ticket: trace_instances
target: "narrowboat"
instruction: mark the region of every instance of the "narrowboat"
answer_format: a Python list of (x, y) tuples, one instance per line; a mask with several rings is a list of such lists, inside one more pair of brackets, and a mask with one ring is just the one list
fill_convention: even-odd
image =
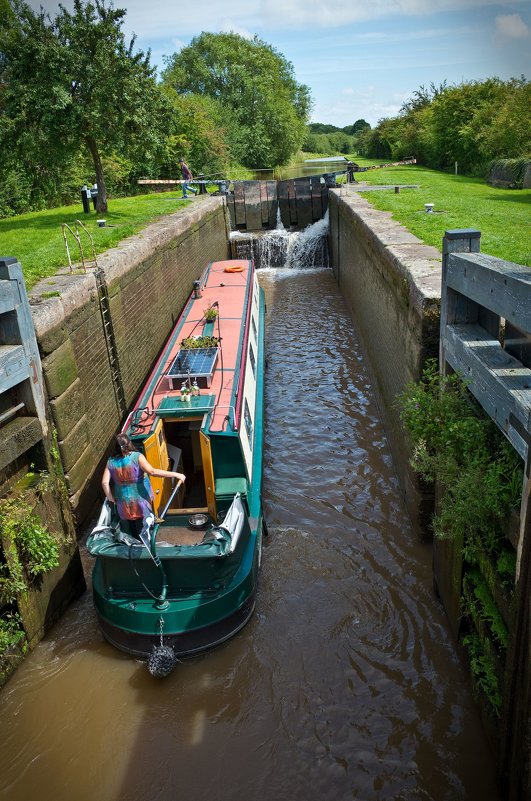
[(248, 622), (255, 606), (264, 524), (261, 499), (263, 436), (264, 331), (265, 302), (251, 260), (228, 260), (210, 263), (199, 280), (195, 282), (190, 297), (122, 430), (154, 467), (184, 473), (187, 481), (172, 486), (172, 479), (151, 477), (155, 512), (146, 518), (139, 540), (121, 529), (114, 505), (105, 500), (98, 522), (87, 539), (87, 549), (95, 558), (92, 581), (94, 603), (104, 637), (116, 647), (132, 655), (147, 659), (151, 673), (165, 676), (177, 657), (196, 653), (226, 641)]

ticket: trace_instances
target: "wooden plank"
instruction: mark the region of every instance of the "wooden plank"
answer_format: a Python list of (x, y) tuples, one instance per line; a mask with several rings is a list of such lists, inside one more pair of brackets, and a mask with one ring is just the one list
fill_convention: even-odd
[(270, 202), (270, 227), (274, 229), (277, 225), (278, 219), (278, 208), (279, 210), (277, 181), (267, 181), (268, 195)]
[(311, 192), (311, 187), (309, 178), (300, 178), (295, 180), (297, 210), (298, 224), (300, 228), (304, 228), (313, 223)]
[(274, 228), (276, 224), (277, 194), (276, 189), (276, 182), (272, 181), (261, 181), (260, 184), (261, 208), (262, 214), (262, 228)]
[(6, 313), (15, 309), (15, 288), (9, 280), (0, 280), (0, 314)]
[(446, 329), (444, 345), (445, 357), (448, 364), (465, 378), (468, 387), (487, 413), (495, 422), (525, 461), (528, 455), (528, 444), (511, 422), (511, 414), (527, 433), (531, 434), (531, 370), (525, 367), (504, 350), (498, 341), (491, 338), (480, 325), (448, 325)]
[(236, 230), (235, 206), (234, 195), (229, 193), (226, 197), (227, 209), (228, 209), (231, 228), (232, 230)]
[(525, 366), (531, 368), (531, 334), (523, 331), (506, 320), (505, 325), (504, 349), (520, 361)]
[(27, 358), (24, 349), (23, 345), (0, 345), (0, 392), (5, 392), (30, 377), (30, 370)]
[(280, 209), (281, 221), (286, 228), (290, 228), (290, 213), (289, 206), (288, 187), (286, 181), (279, 181), (277, 185), (278, 201)]
[(310, 179), (311, 188), (310, 189), (311, 194), (312, 216), (312, 222), (315, 222), (321, 219), (324, 215), (322, 195), (323, 194), (322, 190), (325, 186), (321, 182), (320, 176), (312, 176)]
[(464, 322), (476, 322), (478, 315), (478, 305), (470, 301), (448, 286), (447, 277), (450, 254), (456, 253), (480, 253), (480, 231), (473, 229), (456, 229), (454, 230), (446, 230), (442, 243), (442, 273), (440, 323), (439, 356), (441, 374), (446, 375), (445, 340), (446, 325)]
[(242, 181), (235, 181), (233, 185), (234, 203), (234, 207), (235, 227), (246, 227), (245, 199), (244, 182)]
[(467, 296), (482, 306), (499, 315), (526, 332), (531, 332), (531, 269), (484, 254), (454, 253), (448, 256), (447, 279), (447, 286)]
[(260, 181), (245, 181), (244, 184), (245, 211), (246, 225), (247, 230), (251, 231), (262, 230), (262, 225), (261, 191), (260, 189)]
[(286, 182), (287, 186), (289, 203), (289, 217), (290, 225), (296, 226), (298, 224), (296, 196), (295, 183), (294, 179), (291, 179)]

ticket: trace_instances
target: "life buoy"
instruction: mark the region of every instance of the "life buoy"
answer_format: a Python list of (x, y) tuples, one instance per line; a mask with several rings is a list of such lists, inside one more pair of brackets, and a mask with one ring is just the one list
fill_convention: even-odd
[(244, 267), (237, 265), (233, 266), (229, 266), (224, 268), (224, 272), (229, 273), (235, 273), (242, 272), (244, 271)]

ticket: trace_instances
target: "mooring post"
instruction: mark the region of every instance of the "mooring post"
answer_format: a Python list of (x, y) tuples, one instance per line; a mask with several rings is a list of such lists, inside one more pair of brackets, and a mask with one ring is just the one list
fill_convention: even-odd
[[(448, 260), (451, 253), (479, 252), (481, 232), (473, 229), (446, 230), (442, 245), (442, 275), (440, 321), (439, 367), (441, 374), (445, 375), (448, 369), (445, 350), (445, 326), (460, 322), (470, 322), (475, 311), (466, 299), (447, 286), (447, 276)], [(461, 610), (462, 556), (462, 543), (434, 538), (433, 545), (433, 574), (434, 582), (443, 605), (454, 637), (458, 640), (462, 615)]]
[(447, 287), (447, 270), (449, 256), (453, 253), (480, 253), (481, 231), (474, 229), (455, 229), (445, 231), (442, 243), (442, 275), (440, 321), (440, 370), (442, 374), (446, 374), (446, 363), (444, 347), (444, 334), (446, 325), (459, 322), (466, 323), (475, 321), (476, 309), (462, 296)]

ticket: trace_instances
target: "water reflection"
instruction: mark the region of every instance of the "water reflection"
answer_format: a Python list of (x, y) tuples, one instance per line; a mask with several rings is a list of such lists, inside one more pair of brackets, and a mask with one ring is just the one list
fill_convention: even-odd
[(249, 180), (284, 180), (321, 174), (345, 171), (346, 169), (347, 160), (343, 157), (330, 158), (330, 159), (303, 161), (284, 167), (278, 167), (274, 169), (264, 169), (255, 171)]
[(182, 663), (168, 679), (154, 680), (143, 665), (119, 653), (101, 640), (88, 594), (76, 604), (9, 683), (0, 697), (3, 724), (0, 735), (1, 797), (13, 801), (67, 801), (171, 801), (175, 799), (279, 801), (476, 801), (497, 801), (492, 762), (464, 674), (454, 654), (442, 613), (431, 593), (430, 549), (415, 542), (401, 504), (387, 445), (359, 343), (329, 270), (263, 271), (258, 275), (267, 297), (266, 439), (264, 501), (271, 537), (266, 541), (256, 615), (239, 635), (215, 651)]

